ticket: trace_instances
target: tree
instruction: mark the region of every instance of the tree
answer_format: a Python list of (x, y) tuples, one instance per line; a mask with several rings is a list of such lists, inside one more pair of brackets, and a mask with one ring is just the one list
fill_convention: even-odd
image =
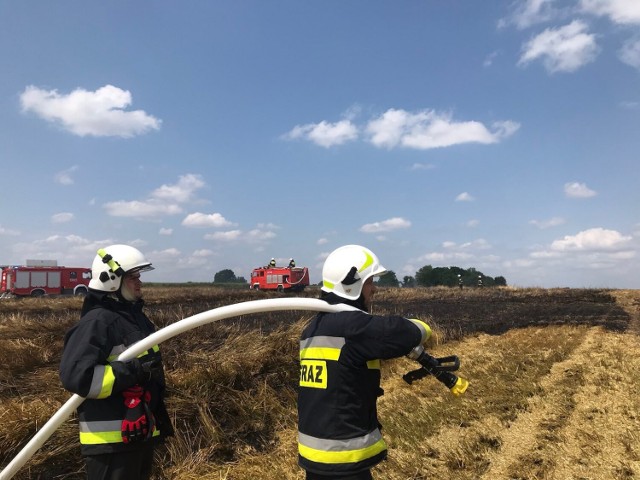
[(412, 288), (416, 286), (416, 281), (414, 277), (410, 276), (404, 276), (403, 279), (402, 286), (405, 288)]
[(228, 269), (224, 269), (214, 274), (214, 283), (246, 283), (246, 281), (243, 277), (237, 278), (232, 270)]
[(377, 286), (392, 287), (396, 287), (400, 284), (394, 271), (390, 270), (380, 277), (376, 283)]
[(460, 285), (460, 279), (464, 286), (477, 286), (479, 277), (481, 277), (483, 286), (487, 287), (500, 286), (507, 286), (506, 278), (500, 276), (495, 278), (486, 275), (472, 267), (466, 270), (462, 268), (454, 266), (448, 267), (434, 267), (427, 265), (417, 271), (415, 280), (417, 285), (426, 287), (439, 286), (447, 286), (452, 287)]
[(430, 265), (421, 267), (416, 273), (415, 278), (417, 285), (426, 287), (435, 285), (432, 282), (431, 275), (434, 268)]
[(504, 276), (498, 276), (496, 277), (495, 278), (495, 285), (498, 286), (507, 286), (507, 282)]

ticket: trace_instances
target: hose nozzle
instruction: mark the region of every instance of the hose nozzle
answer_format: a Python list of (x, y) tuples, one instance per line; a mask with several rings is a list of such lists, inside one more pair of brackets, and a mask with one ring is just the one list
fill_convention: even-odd
[(440, 358), (436, 358), (426, 353), (422, 347), (417, 347), (407, 356), (417, 361), (422, 367), (418, 369), (407, 373), (402, 378), (409, 384), (428, 375), (432, 375), (449, 389), (454, 396), (459, 396), (465, 393), (469, 385), (469, 381), (450, 372), (458, 370), (460, 363), (459, 359), (456, 355)]

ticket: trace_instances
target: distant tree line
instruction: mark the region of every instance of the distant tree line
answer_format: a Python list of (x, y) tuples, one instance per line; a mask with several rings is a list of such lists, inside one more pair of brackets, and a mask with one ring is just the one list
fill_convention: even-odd
[(491, 277), (472, 267), (468, 269), (464, 269), (456, 266), (444, 267), (434, 267), (429, 265), (421, 267), (414, 276), (404, 276), (401, 283), (393, 270), (378, 278), (376, 285), (381, 286), (401, 286), (405, 288), (420, 287), (449, 286), (450, 287), (476, 287), (480, 286), (484, 287), (507, 286), (507, 282), (504, 276)]
[[(444, 286), (455, 287), (474, 287), (481, 286), (486, 287), (503, 286), (507, 286), (507, 282), (504, 276), (491, 277), (486, 275), (472, 267), (468, 269), (464, 269), (456, 266), (444, 267), (434, 267), (427, 265), (419, 269), (414, 276), (404, 276), (402, 281), (399, 281), (395, 272), (391, 270), (377, 279), (376, 285), (383, 287), (396, 287), (400, 286), (404, 288)], [(214, 284), (247, 283), (247, 280), (243, 277), (237, 277), (231, 269), (224, 269), (214, 274)]]
[(215, 274), (213, 283), (223, 284), (234, 283), (248, 283), (244, 277), (236, 277), (235, 273), (230, 269), (223, 269)]

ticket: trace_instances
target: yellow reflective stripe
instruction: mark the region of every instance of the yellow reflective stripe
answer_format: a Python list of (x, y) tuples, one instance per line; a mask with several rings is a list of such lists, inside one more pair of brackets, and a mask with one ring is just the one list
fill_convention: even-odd
[[(300, 350), (300, 360), (308, 359), (329, 360), (337, 361), (340, 355), (341, 349), (322, 347), (312, 347)], [(379, 359), (367, 361), (367, 368), (372, 369), (381, 369), (381, 363)]]
[(364, 448), (355, 450), (337, 451), (325, 451), (312, 448), (298, 443), (300, 456), (317, 463), (332, 464), (353, 463), (362, 461), (372, 457), (386, 450), (387, 446), (382, 438), (374, 444)]
[(326, 280), (323, 280), (323, 286), (329, 289), (332, 289), (336, 286), (334, 284)]
[(409, 319), (409, 320), (415, 324), (420, 330), (421, 328), (422, 338), (422, 342), (420, 343), (424, 342), (430, 338), (432, 333), (431, 329), (428, 324), (418, 319), (413, 318)]
[(98, 399), (102, 399), (110, 396), (115, 382), (115, 376), (112, 367), (109, 365), (105, 365), (101, 388), (99, 393), (96, 398)]
[(112, 431), (110, 432), (80, 432), (80, 443), (84, 445), (90, 445), (110, 443), (123, 443), (121, 431)]
[(358, 271), (361, 272), (371, 265), (372, 265), (373, 261), (373, 257), (365, 250), (363, 250), (363, 254), (364, 253), (366, 258), (365, 262)]
[[(141, 358), (149, 354), (148, 350), (145, 350), (137, 356), (137, 358)], [(150, 349), (157, 353), (158, 351), (159, 353), (159, 346), (156, 344)]]
[(300, 359), (313, 359), (332, 360), (337, 361), (340, 355), (341, 349), (337, 348), (319, 347), (308, 347), (300, 350)]
[[(111, 355), (107, 357), (107, 361), (111, 362), (112, 361), (116, 360), (119, 355), (127, 349), (123, 346), (122, 346), (118, 349), (114, 349), (114, 350)], [(156, 344), (151, 348), (156, 354), (160, 350), (158, 345)], [(145, 357), (143, 356), (148, 355), (148, 350), (143, 351), (145, 352), (140, 353), (137, 357), (138, 358)]]
[[(123, 443), (121, 431), (110, 431), (106, 432), (80, 432), (79, 436), (80, 438), (80, 443), (84, 445), (110, 444), (115, 443)], [(160, 431), (156, 429), (151, 436), (155, 437), (160, 435)]]
[(367, 368), (370, 369), (378, 369), (378, 371), (381, 367), (381, 363), (379, 359), (375, 360), (373, 360), (367, 361)]

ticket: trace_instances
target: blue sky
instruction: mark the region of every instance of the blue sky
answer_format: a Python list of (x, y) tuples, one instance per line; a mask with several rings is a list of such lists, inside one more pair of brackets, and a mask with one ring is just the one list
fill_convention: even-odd
[(318, 282), (325, 255), (341, 245), (355, 243), (370, 247), (400, 279), (425, 265), (473, 267), (491, 276), (503, 275), (512, 286), (640, 288), (640, 0), (406, 1), (164, 1), (0, 1), (0, 151), (3, 194), (0, 198), (0, 264), (22, 264), (27, 259), (56, 259), (61, 265), (90, 265), (97, 249), (116, 242), (138, 246), (157, 267), (144, 281), (212, 281), (214, 273), (228, 267), (241, 277), (273, 257), (283, 264), (291, 257), (310, 268), (312, 282)]

